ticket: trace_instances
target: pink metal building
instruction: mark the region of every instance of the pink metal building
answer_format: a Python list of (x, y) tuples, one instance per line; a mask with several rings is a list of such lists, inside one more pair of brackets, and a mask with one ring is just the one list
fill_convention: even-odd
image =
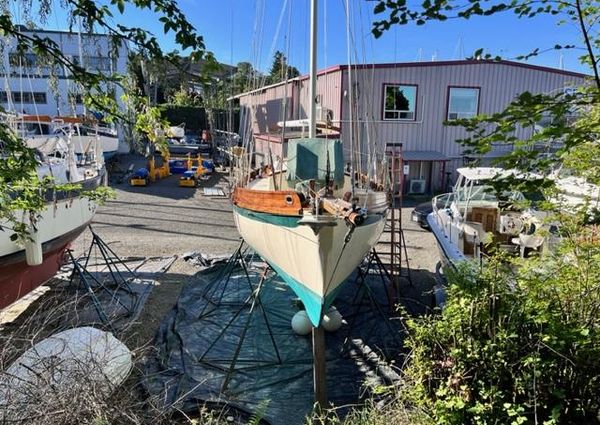
[[(364, 141), (368, 132), (383, 142), (403, 143), (404, 159), (409, 165), (406, 191), (427, 192), (443, 188), (445, 171), (452, 171), (465, 162), (462, 147), (454, 141), (467, 136), (462, 128), (445, 126), (443, 121), (502, 111), (518, 94), (528, 91), (532, 93), (554, 93), (582, 85), (586, 76), (578, 73), (545, 67), (507, 61), (461, 60), (453, 61), (353, 65), (350, 69), (347, 65), (334, 66), (319, 72), (317, 81), (318, 113), (323, 120), (328, 118), (333, 126), (338, 127), (345, 146), (349, 146), (350, 126), (354, 121), (355, 136)], [(308, 76), (303, 76), (235, 96), (241, 107), (240, 131), (243, 137), (255, 136), (257, 151), (278, 156), (286, 154), (286, 147), (278, 135), (269, 134), (278, 122), (305, 119), (308, 113)], [(350, 91), (354, 98), (354, 111), (351, 118)], [(524, 130), (518, 129), (517, 136), (528, 137)], [(501, 151), (497, 150), (490, 153), (488, 158), (499, 155)], [(354, 83), (351, 91), (349, 81)]]

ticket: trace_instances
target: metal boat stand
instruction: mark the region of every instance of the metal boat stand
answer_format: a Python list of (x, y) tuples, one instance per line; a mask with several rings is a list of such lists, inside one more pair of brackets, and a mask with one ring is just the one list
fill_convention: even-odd
[[(260, 274), (258, 283), (253, 283), (249, 265), (255, 255), (248, 255), (249, 249), (242, 240), (237, 250), (229, 259), (219, 275), (208, 284), (202, 296), (205, 300), (205, 304), (198, 318), (202, 319), (208, 317), (220, 307), (239, 307), (236, 311), (200, 357), (198, 361), (217, 369), (225, 372), (221, 387), (221, 393), (226, 392), (233, 375), (237, 371), (268, 367), (282, 364), (282, 359), (265, 309), (261, 299), (261, 292), (265, 284), (274, 274), (270, 267), (266, 264)], [(255, 314), (260, 314), (266, 326), (274, 354), (277, 360), (254, 358), (241, 358), (241, 353), (246, 337), (247, 332)], [(213, 357), (209, 355), (218, 342), (224, 339), (229, 329), (242, 327), (241, 332), (231, 357)], [(226, 301), (224, 298), (227, 288), (240, 292), (247, 283), (249, 295), (238, 301)], [(235, 269), (243, 270), (244, 277), (233, 282), (232, 275)], [(239, 286), (231, 289), (230, 284)], [(243, 314), (247, 315), (243, 319)]]
[[(68, 249), (68, 255), (73, 267), (69, 280), (72, 285), (76, 274), (79, 278), (79, 285), (82, 285), (92, 301), (94, 307), (102, 323), (114, 331), (112, 324), (115, 318), (109, 318), (105, 309), (97, 294), (103, 291), (109, 295), (111, 304), (115, 301), (124, 311), (123, 317), (129, 317), (136, 311), (138, 300), (138, 294), (130, 287), (130, 280), (138, 277), (93, 230), (91, 226), (88, 226), (93, 238), (85, 257), (85, 263), (74, 257), (72, 250)], [(98, 272), (93, 273), (88, 270), (90, 259), (93, 255), (101, 260), (95, 266), (102, 265), (108, 267), (108, 274), (111, 279), (99, 279)], [(130, 303), (124, 303), (119, 294), (125, 292), (130, 299)], [(122, 273), (123, 268), (131, 277), (126, 278)]]
[[(391, 323), (390, 315), (394, 313), (395, 306), (394, 301), (394, 290), (391, 285), (393, 281), (391, 275), (381, 260), (375, 248), (374, 247), (357, 269), (356, 276), (354, 283), (356, 287), (356, 291), (350, 305), (354, 308), (353, 312), (349, 315), (350, 321), (346, 331), (346, 336), (344, 340), (343, 349), (347, 349), (351, 341), (351, 335), (356, 325), (357, 319), (361, 315), (361, 311), (365, 305), (377, 314), (382, 319), (374, 322), (370, 330), (364, 335), (373, 335), (372, 331), (375, 327), (379, 327), (383, 324), (387, 329), (395, 347), (383, 346), (385, 347), (379, 347), (387, 358), (392, 358), (391, 353), (401, 347), (402, 341), (399, 337), (400, 333)], [(368, 276), (377, 276), (385, 289), (385, 301), (378, 300), (374, 291), (367, 280)], [(368, 338), (364, 343), (369, 343)]]

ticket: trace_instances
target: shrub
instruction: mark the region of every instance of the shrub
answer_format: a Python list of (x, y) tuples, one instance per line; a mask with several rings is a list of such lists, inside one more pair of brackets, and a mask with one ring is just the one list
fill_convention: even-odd
[(498, 258), (492, 259), (481, 269), (471, 264), (464, 264), (449, 275), (448, 303), (439, 315), (407, 320), (410, 336), (407, 343), (412, 350), (412, 360), (406, 370), (408, 384), (404, 391), (404, 399), (426, 412), (435, 424), (520, 424), (524, 423), (549, 424), (599, 424), (600, 418), (600, 229), (592, 227), (567, 236), (556, 252), (536, 259), (506, 261)]

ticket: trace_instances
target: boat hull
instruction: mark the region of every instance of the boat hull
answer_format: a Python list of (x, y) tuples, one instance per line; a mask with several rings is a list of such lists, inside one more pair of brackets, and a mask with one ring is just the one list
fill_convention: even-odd
[(26, 252), (23, 246), (10, 239), (12, 232), (6, 229), (0, 233), (0, 308), (4, 308), (25, 295), (53, 276), (61, 265), (65, 251), (70, 243), (79, 236), (90, 222), (96, 210), (96, 204), (88, 199), (81, 197), (73, 197), (49, 203), (46, 209), (42, 211), (39, 219), (36, 224), (37, 232), (37, 239), (41, 242), (43, 256), (41, 264), (35, 266), (27, 264)]
[(385, 214), (370, 215), (362, 225), (351, 228), (343, 218), (335, 218), (330, 225), (324, 226), (315, 231), (311, 226), (301, 224), (302, 216), (285, 216), (252, 211), (235, 205), (234, 210), (234, 218), (240, 235), (286, 282), (302, 300), (312, 324), (318, 326), (323, 310), (328, 308), (335, 298), (343, 282), (348, 278), (379, 239), (385, 225)]
[[(93, 150), (93, 146), (97, 143), (101, 148), (104, 158), (107, 159), (113, 156), (117, 153), (119, 146), (119, 141), (117, 137), (103, 135), (95, 136), (97, 135), (84, 136), (75, 135), (71, 136), (74, 152), (77, 155), (82, 155), (88, 151)], [(44, 145), (48, 144), (53, 146), (59, 142), (59, 137), (55, 135), (40, 135), (27, 138), (26, 142), (29, 148), (42, 149)]]
[(464, 261), (467, 259), (465, 256), (456, 245), (455, 241), (452, 241), (445, 233), (440, 220), (436, 217), (436, 213), (432, 212), (427, 217), (427, 223), (436, 240), (440, 255), (441, 260), (444, 267), (455, 266), (457, 262)]
[(54, 276), (64, 262), (65, 256), (65, 252), (68, 248), (71, 242), (79, 236), (86, 226), (84, 225), (74, 231), (55, 240), (43, 245), (43, 261), (41, 265), (33, 266), (28, 265), (26, 260), (24, 251), (17, 253), (12, 261), (10, 258), (3, 259), (0, 268), (0, 309), (4, 308), (11, 304), (35, 289)]

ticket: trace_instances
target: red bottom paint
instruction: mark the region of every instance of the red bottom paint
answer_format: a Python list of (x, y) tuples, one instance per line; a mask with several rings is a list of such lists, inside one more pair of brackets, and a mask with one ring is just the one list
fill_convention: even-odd
[(64, 258), (64, 254), (70, 243), (65, 243), (60, 246), (44, 253), (43, 264), (36, 266), (30, 266), (24, 259), (18, 262), (0, 266), (0, 309), (6, 307), (33, 290), (49, 279), (54, 276), (63, 263)]

